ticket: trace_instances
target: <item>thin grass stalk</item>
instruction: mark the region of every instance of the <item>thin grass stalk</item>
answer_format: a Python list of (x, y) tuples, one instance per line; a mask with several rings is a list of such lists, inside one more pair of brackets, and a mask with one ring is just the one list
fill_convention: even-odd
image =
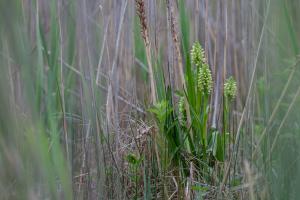
[[(277, 141), (280, 134), (280, 132), (285, 122), (291, 111), (291, 110), (293, 107), (296, 101), (300, 94), (300, 87), (298, 87), (298, 88), (286, 112), (282, 121), (281, 122), (279, 127), (276, 132), (275, 137), (271, 146), (270, 153), (269, 155), (270, 157), (275, 147)], [(269, 157), (268, 161), (270, 159)]]
[[(203, 157), (203, 161), (206, 162), (207, 162), (207, 127), (209, 108), (208, 99), (208, 95), (203, 95), (203, 99), (201, 107), (201, 126), (201, 136)], [(206, 173), (206, 170), (205, 171)]]
[(274, 119), (282, 102), (283, 99), (286, 95), (288, 89), (290, 85), (296, 71), (296, 68), (297, 66), (300, 62), (300, 60), (298, 60), (292, 68), (292, 70), (290, 73), (286, 83), (276, 104), (266, 125), (263, 131), (262, 132), (257, 144), (257, 148), (254, 150), (252, 158), (253, 159), (256, 157), (259, 150), (259, 148), (263, 140), (266, 135), (268, 127), (270, 127), (270, 126)]
[(250, 200), (254, 200), (256, 199), (255, 196), (254, 187), (255, 181), (253, 177), (253, 174), (251, 170), (250, 165), (248, 162), (249, 161), (244, 161), (244, 165), (246, 177), (247, 180), (249, 185), (249, 192)]
[(223, 139), (223, 156), (225, 160), (226, 142), (226, 136), (228, 129), (227, 124), (228, 124), (227, 120), (229, 112), (228, 114), (228, 100), (224, 95), (223, 97), (223, 131), (222, 135)]
[(62, 30), (61, 13), (59, 9), (58, 14), (59, 12), (58, 21), (59, 31), (60, 49), (60, 80), (61, 84), (60, 85), (61, 89), (60, 90), (61, 104), (63, 115), (63, 127), (65, 138), (65, 142), (67, 158), (68, 164), (70, 164), (70, 157), (68, 139), (68, 134), (66, 116), (65, 95), (65, 89), (63, 65), (63, 60), (62, 62), (63, 54), (63, 41)]

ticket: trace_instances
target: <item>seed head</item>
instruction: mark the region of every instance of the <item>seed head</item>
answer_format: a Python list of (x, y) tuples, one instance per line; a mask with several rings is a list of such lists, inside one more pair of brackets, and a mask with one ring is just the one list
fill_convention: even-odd
[(140, 20), (141, 30), (141, 34), (147, 46), (149, 43), (148, 28), (147, 24), (145, 4), (144, 0), (135, 0), (136, 10), (138, 16)]
[(198, 76), (198, 85), (197, 83), (198, 89), (201, 93), (202, 91), (202, 94), (206, 94), (209, 95), (212, 89), (212, 77), (211, 72), (208, 65), (205, 62), (204, 64), (200, 69), (199, 67)]
[(237, 89), (236, 81), (232, 78), (234, 77), (231, 77), (227, 79), (224, 84), (224, 96), (228, 98), (229, 100), (233, 100), (236, 95)]
[(204, 50), (203, 49), (199, 43), (200, 42), (195, 42), (193, 46), (192, 45), (191, 53), (191, 57), (192, 63), (196, 65), (197, 67), (201, 67), (202, 64), (206, 62), (204, 54)]

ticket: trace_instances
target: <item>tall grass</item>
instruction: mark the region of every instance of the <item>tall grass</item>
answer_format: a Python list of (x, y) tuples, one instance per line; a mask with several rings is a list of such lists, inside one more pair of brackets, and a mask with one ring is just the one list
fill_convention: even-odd
[[(296, 199), (299, 193), (297, 189), (299, 187), (298, 168), (298, 157), (295, 151), (298, 147), (298, 130), (297, 126), (298, 116), (295, 109), (299, 100), (298, 86), (299, 82), (297, 78), (299, 72), (298, 67), (299, 41), (296, 36), (299, 32), (299, 28), (296, 22), (299, 18), (294, 9), (300, 5), (295, 1), (277, 1), (273, 2), (269, 2), (269, 11), (266, 23), (266, 31), (264, 39), (264, 46), (258, 61), (260, 65), (256, 86), (256, 90), (257, 100), (254, 101), (257, 108), (255, 112), (257, 116), (264, 120), (256, 123), (256, 127), (257, 135), (256, 139), (257, 143), (252, 156), (257, 166), (263, 165), (262, 171), (266, 176), (261, 177), (263, 181), (258, 183), (264, 184), (268, 184), (268, 187), (257, 188), (260, 193), (262, 198), (277, 199)], [(259, 15), (265, 15), (264, 11)]]

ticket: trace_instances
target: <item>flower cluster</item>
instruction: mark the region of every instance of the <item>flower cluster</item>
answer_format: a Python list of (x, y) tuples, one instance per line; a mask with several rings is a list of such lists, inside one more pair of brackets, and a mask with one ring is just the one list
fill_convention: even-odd
[(224, 84), (224, 96), (230, 100), (233, 100), (236, 95), (237, 89), (236, 81), (232, 78), (234, 77), (231, 77), (227, 79)]
[(199, 91), (203, 94), (209, 95), (211, 93), (212, 87), (212, 77), (211, 72), (205, 58), (204, 51), (199, 42), (195, 42), (191, 50), (191, 59), (193, 64), (195, 64), (198, 69), (197, 80), (197, 86)]
[(192, 45), (191, 53), (191, 57), (192, 63), (196, 65), (197, 67), (201, 67), (203, 63), (207, 62), (206, 61), (204, 51), (200, 44), (198, 43), (200, 42), (195, 42), (193, 46)]
[(210, 95), (209, 94), (211, 93), (213, 81), (212, 83), (212, 77), (211, 72), (208, 65), (206, 64), (204, 64), (200, 69), (199, 67), (198, 76), (198, 90), (204, 94)]

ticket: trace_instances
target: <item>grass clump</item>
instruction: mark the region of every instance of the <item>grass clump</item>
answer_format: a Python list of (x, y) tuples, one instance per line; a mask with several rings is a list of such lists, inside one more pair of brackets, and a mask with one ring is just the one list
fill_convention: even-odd
[[(230, 103), (235, 99), (237, 87), (235, 80), (231, 77), (225, 81), (224, 87), (223, 116), (223, 130), (218, 130), (210, 127), (211, 106), (211, 95), (213, 91), (213, 85), (214, 83), (209, 65), (204, 57), (204, 51), (197, 41), (192, 47), (190, 55), (192, 64), (196, 67), (191, 68), (194, 73), (186, 74), (187, 90), (178, 91), (177, 95), (179, 99), (177, 103), (173, 104), (172, 91), (168, 88), (166, 94), (166, 98), (155, 104), (150, 110), (156, 117), (160, 137), (156, 142), (159, 144), (161, 161), (160, 165), (167, 171), (172, 171), (178, 183), (178, 195), (184, 195), (179, 191), (183, 191), (190, 179), (207, 184), (217, 184), (222, 178), (224, 171), (222, 165), (226, 158), (226, 153), (230, 141), (225, 139), (230, 135), (229, 131)], [(191, 118), (189, 123), (187, 118)]]

